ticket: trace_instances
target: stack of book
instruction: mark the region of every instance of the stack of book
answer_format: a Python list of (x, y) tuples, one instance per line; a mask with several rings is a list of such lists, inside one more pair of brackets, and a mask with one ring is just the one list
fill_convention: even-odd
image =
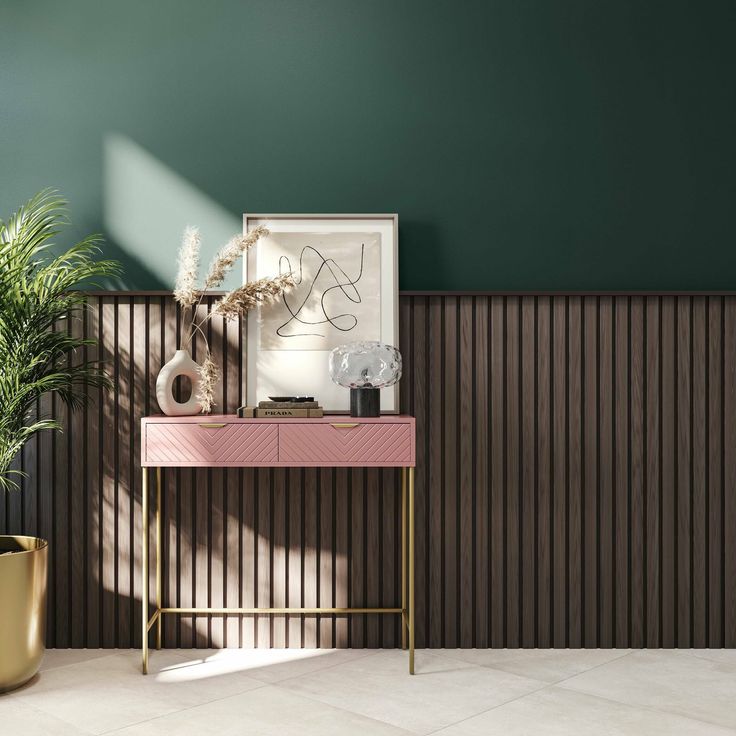
[(260, 401), (257, 407), (244, 406), (238, 409), (238, 416), (242, 418), (314, 418), (323, 417), (323, 408), (319, 406), (318, 401)]

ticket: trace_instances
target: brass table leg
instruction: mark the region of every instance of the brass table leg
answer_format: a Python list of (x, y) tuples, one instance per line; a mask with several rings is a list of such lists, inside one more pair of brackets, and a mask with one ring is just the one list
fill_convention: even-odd
[[(156, 497), (157, 501), (156, 510), (156, 610), (160, 611), (162, 604), (162, 536), (161, 499), (161, 467), (156, 467)], [(159, 612), (156, 623), (157, 627), (156, 634), (156, 649), (161, 650), (162, 628), (162, 618)]]
[[(204, 613), (253, 613), (262, 611), (266, 613), (285, 613), (292, 610), (296, 612), (325, 613), (401, 613), (402, 649), (406, 649), (408, 632), (409, 660), (409, 673), (414, 675), (415, 633), (415, 601), (414, 588), (415, 570), (414, 467), (402, 468), (402, 500), (401, 521), (402, 529), (401, 574), (402, 596), (401, 609), (200, 609), (195, 610)], [(142, 471), (142, 581), (141, 592), (142, 614), (142, 673), (147, 675), (149, 656), (148, 635), (154, 620), (149, 619), (149, 508), (148, 468), (144, 467)], [(161, 649), (162, 625), (162, 613), (194, 613), (195, 609), (162, 608), (162, 525), (161, 502), (161, 468), (156, 468), (156, 515), (155, 522), (156, 544), (156, 611), (154, 617), (157, 628), (156, 633), (156, 648)], [(408, 505), (407, 500), (407, 474), (408, 478)]]
[(148, 470), (145, 466), (142, 470), (142, 575), (141, 599), (142, 603), (142, 673), (145, 675), (148, 671), (148, 619), (149, 615), (148, 608), (148, 536), (149, 532), (148, 523)]
[(408, 625), (407, 594), (407, 520), (406, 516), (407, 510), (407, 490), (406, 486), (407, 476), (407, 468), (402, 466), (401, 471), (401, 605), (402, 609), (401, 624), (401, 646), (404, 651), (407, 647), (407, 629)]
[(408, 501), (409, 507), (409, 670), (410, 674), (414, 674), (415, 625), (415, 604), (414, 589), (415, 567), (414, 530), (414, 467), (410, 467), (408, 472), (409, 474), (409, 497)]

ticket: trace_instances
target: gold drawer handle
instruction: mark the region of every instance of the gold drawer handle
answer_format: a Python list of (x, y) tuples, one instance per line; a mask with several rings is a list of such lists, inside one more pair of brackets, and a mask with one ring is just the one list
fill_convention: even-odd
[(359, 426), (359, 423), (331, 423), (331, 426), (335, 428), (353, 428)]
[(221, 428), (227, 425), (225, 424), (227, 423), (199, 423), (199, 426), (203, 428)]

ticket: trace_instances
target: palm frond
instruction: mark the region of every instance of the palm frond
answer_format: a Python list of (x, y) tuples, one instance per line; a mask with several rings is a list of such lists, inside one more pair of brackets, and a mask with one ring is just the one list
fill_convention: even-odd
[(64, 201), (55, 190), (43, 190), (0, 226), (0, 491), (17, 487), (18, 471), (10, 467), (18, 452), (35, 433), (48, 429), (58, 429), (58, 425), (53, 419), (33, 417), (33, 409), (42, 395), (53, 393), (73, 410), (82, 407), (87, 400), (90, 387), (109, 388), (112, 382), (98, 363), (83, 363), (79, 358), (84, 347), (95, 342), (72, 334), (69, 321), (77, 318), (86, 305), (85, 296), (77, 290), (80, 283), (117, 275), (121, 269), (115, 261), (96, 260), (101, 252), (101, 238), (95, 235), (89, 236), (57, 256), (47, 253), (52, 238), (68, 223)]

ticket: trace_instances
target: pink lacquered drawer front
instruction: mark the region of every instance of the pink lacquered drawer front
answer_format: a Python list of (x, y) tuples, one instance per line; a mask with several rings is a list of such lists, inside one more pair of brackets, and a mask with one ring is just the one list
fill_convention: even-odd
[(278, 460), (278, 426), (266, 424), (222, 423), (173, 423), (151, 423), (146, 426), (142, 462), (146, 464), (181, 466), (208, 466), (212, 465), (237, 466), (277, 464)]
[(389, 465), (413, 464), (413, 425), (409, 423), (350, 423), (347, 418), (345, 422), (325, 423), (281, 424), (279, 431), (279, 462), (308, 465)]

